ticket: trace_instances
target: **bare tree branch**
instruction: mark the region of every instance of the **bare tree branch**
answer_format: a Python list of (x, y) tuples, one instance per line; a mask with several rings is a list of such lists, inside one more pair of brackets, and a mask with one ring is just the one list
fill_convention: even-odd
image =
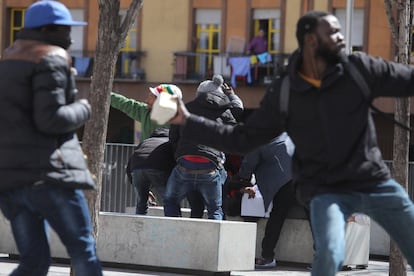
[(140, 10), (143, 4), (144, 0), (133, 0), (130, 5), (128, 9), (125, 17), (121, 24), (119, 32), (121, 37), (121, 40), (124, 41), (127, 35), (130, 28), (137, 16), (138, 11)]
[(398, 30), (396, 20), (393, 13), (393, 9), (392, 4), (397, 5), (396, 0), (384, 0), (385, 5), (385, 9), (386, 13), (389, 23), (391, 31), (392, 36), (395, 46), (398, 46)]

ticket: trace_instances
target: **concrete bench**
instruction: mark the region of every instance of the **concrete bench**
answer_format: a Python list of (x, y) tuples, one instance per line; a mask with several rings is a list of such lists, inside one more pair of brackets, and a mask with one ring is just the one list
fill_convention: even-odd
[[(313, 258), (313, 240), (308, 219), (303, 207), (299, 205), (294, 205), (289, 211), (288, 218), (284, 223), (278, 243), (275, 250), (275, 258), (279, 261), (301, 263), (308, 264), (312, 262)], [(363, 242), (358, 239), (347, 240), (347, 245), (354, 249), (353, 256), (347, 255), (344, 265), (364, 265), (368, 263), (370, 248), (370, 238), (369, 229), (361, 229), (361, 226), (353, 225), (352, 231), (358, 235), (362, 234)], [(256, 223), (257, 225), (257, 233), (255, 239), (255, 256), (261, 256), (261, 243), (264, 235), (267, 219), (258, 219)], [(164, 216), (163, 207), (150, 207), (148, 211), (148, 216)], [(190, 209), (186, 208), (181, 208), (182, 217), (190, 217)], [(244, 221), (243, 217), (237, 216), (228, 217), (227, 218), (228, 221)], [(132, 215), (135, 211), (135, 207), (127, 207), (126, 211)], [(376, 234), (381, 234), (381, 229), (374, 224), (373, 228)], [(355, 247), (352, 243), (352, 240), (358, 240), (359, 244)], [(206, 211), (203, 218), (207, 218)], [(248, 238), (243, 239), (247, 240)]]
[[(295, 206), (289, 210), (288, 217), (285, 221), (281, 232), (279, 240), (275, 249), (275, 259), (279, 261), (291, 262), (308, 264), (312, 263), (314, 250), (313, 249), (313, 240), (310, 228), (309, 222), (303, 208), (299, 206)], [(255, 252), (256, 256), (261, 256), (261, 243), (264, 235), (267, 219), (262, 218), (257, 221), (257, 226), (256, 245)], [(229, 220), (237, 221), (241, 221), (244, 219), (239, 216), (235, 217), (228, 217)]]
[[(173, 218), (149, 216), (142, 216), (114, 213), (100, 213), (99, 220), (100, 230), (97, 245), (97, 252), (102, 262), (120, 263), (165, 268), (214, 272), (226, 272), (236, 270), (254, 270), (254, 257), (255, 239), (245, 239), (256, 235), (256, 224), (230, 221), (218, 221), (181, 218)], [(18, 254), (11, 233), (9, 223), (4, 217), (0, 215), (0, 253)], [(52, 256), (58, 258), (67, 258), (66, 251), (56, 234), (52, 231), (50, 240)]]
[[(300, 207), (291, 209), (289, 213), (288, 218), (285, 222), (281, 232), (281, 235), (275, 251), (275, 258), (279, 261), (302, 263), (311, 263), (313, 258), (313, 241), (308, 220), (306, 220), (306, 216), (302, 209)], [(267, 219), (260, 219), (255, 223), (257, 226), (257, 233), (253, 236), (245, 236), (242, 242), (251, 241), (255, 243), (253, 254), (256, 256), (260, 256), (261, 252), (261, 242), (264, 235), (264, 232)], [(163, 207), (150, 207), (148, 211), (148, 216), (153, 216), (160, 217), (164, 216)], [(182, 208), (181, 210), (183, 218), (188, 218), (190, 215), (190, 209), (186, 208)], [(227, 217), (227, 221), (232, 221), (243, 222), (243, 218), (239, 216)], [(135, 214), (135, 207), (127, 207), (126, 212), (130, 214)], [(206, 220), (207, 216), (205, 211), (204, 217)]]

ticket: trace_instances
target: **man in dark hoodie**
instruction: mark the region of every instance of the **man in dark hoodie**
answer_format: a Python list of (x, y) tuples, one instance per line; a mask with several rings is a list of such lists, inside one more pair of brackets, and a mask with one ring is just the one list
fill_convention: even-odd
[[(286, 131), (296, 146), (292, 162), (292, 172), (298, 198), (302, 203), (310, 207), (310, 217), (315, 246), (315, 252), (312, 268), (312, 276), (334, 276), (341, 267), (345, 256), (345, 229), (346, 219), (354, 213), (363, 213), (371, 217), (386, 230), (398, 245), (410, 265), (414, 268), (414, 205), (407, 193), (391, 176), (388, 167), (384, 162), (377, 141), (374, 122), (370, 109), (372, 101), (379, 97), (408, 97), (414, 95), (414, 67), (387, 61), (361, 53), (345, 55), (344, 50), (345, 45), (339, 21), (334, 15), (325, 12), (313, 11), (302, 16), (297, 23), (296, 36), (300, 47), (292, 54), (287, 70), (290, 89), (287, 112), (283, 112), (280, 96), (283, 78), (277, 78), (264, 96), (259, 109), (249, 116), (245, 124), (234, 126), (227, 126), (190, 113), (181, 105), (178, 115), (170, 122), (184, 125), (182, 135), (184, 139), (231, 152), (246, 152), (266, 143), (276, 136)], [(369, 88), (368, 95), (364, 96), (363, 89), (353, 76), (350, 66), (359, 72)]]
[[(254, 173), (257, 186), (263, 197), (264, 209), (267, 213), (272, 202), (272, 207), (270, 215), (266, 223), (265, 231), (262, 243), (262, 248), (261, 257), (255, 259), (255, 267), (261, 269), (268, 268), (272, 268), (276, 266), (275, 254), (274, 252), (285, 220), (290, 209), (295, 203), (295, 198), (291, 172), (291, 160), (294, 150), (294, 145), (287, 134), (284, 133), (275, 138), (269, 143), (245, 155), (241, 164), (238, 174), (239, 178), (250, 180)], [(249, 196), (255, 197), (255, 189), (248, 189)]]
[(20, 258), (20, 265), (13, 271), (12, 275), (47, 275), (51, 260), (46, 223), (52, 227), (59, 236), (69, 255), (75, 275), (102, 275), (101, 266), (97, 256), (95, 246), (87, 203), (82, 189), (90, 189), (96, 186), (89, 171), (75, 131), (90, 118), (91, 108), (86, 99), (76, 100), (76, 90), (70, 56), (67, 51), (71, 43), (71, 26), (84, 26), (86, 22), (74, 21), (68, 9), (59, 1), (37, 1), (26, 10), (23, 29), (17, 34), (17, 40), (6, 50), (0, 61), (0, 179), (0, 208), (10, 223)]
[[(189, 198), (192, 191), (198, 191), (202, 196), (205, 207), (206, 206), (209, 219), (223, 220), (222, 201), (222, 186), (226, 180), (227, 174), (224, 168), (225, 156), (223, 152), (215, 149), (180, 137), (180, 126), (171, 126), (170, 135), (170, 140), (174, 145), (177, 164), (173, 170), (168, 181), (164, 198), (164, 210), (165, 216), (171, 216), (176, 217), (181, 215), (180, 210), (180, 202), (189, 191)], [(234, 124), (237, 122), (235, 118), (240, 116), (243, 110), (243, 105), (240, 99), (229, 86), (225, 84), (221, 75), (215, 75), (212, 80), (207, 80), (202, 82), (197, 89), (196, 98), (186, 105), (188, 109), (195, 113), (224, 124)]]
[(150, 190), (153, 193), (155, 201), (157, 205), (163, 205), (163, 201), (162, 199), (168, 178), (175, 163), (173, 151), (169, 139), (169, 129), (165, 127), (161, 127), (154, 130), (151, 136), (141, 142), (137, 147), (128, 162), (127, 171), (128, 176), (135, 188), (137, 201), (136, 204), (136, 214), (146, 215), (148, 210), (149, 194)]

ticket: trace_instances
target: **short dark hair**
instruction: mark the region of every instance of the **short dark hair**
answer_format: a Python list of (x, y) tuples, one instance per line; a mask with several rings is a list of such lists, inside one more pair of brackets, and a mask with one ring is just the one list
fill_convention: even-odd
[(304, 36), (308, 33), (314, 32), (319, 23), (320, 18), (329, 15), (329, 13), (322, 11), (310, 11), (305, 14), (299, 19), (297, 23), (296, 36), (298, 42), (299, 48), (303, 48), (304, 40)]

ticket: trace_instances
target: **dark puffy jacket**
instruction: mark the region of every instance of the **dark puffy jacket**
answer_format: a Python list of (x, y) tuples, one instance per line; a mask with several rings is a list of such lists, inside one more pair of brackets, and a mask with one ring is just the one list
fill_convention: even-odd
[(350, 55), (349, 59), (365, 78), (370, 89), (370, 100), (366, 100), (359, 86), (344, 69), (343, 63), (332, 65), (323, 76), (320, 88), (316, 88), (301, 78), (297, 72), (301, 62), (300, 52), (296, 52), (292, 57), (288, 70), (291, 87), (287, 119), (280, 113), (279, 94), (282, 79), (276, 79), (262, 100), (260, 108), (249, 116), (245, 124), (234, 127), (218, 126), (211, 122), (193, 115), (188, 119), (183, 135), (189, 139), (232, 152), (246, 152), (264, 143), (286, 130), (295, 145), (295, 152), (293, 158), (293, 179), (297, 184), (299, 199), (303, 202), (308, 202), (314, 195), (332, 192), (344, 193), (364, 190), (374, 186), (391, 177), (378, 146), (374, 123), (369, 108), (369, 103), (378, 97), (407, 97), (414, 94), (414, 67), (387, 61), (360, 53)]
[(0, 61), (0, 180), (0, 192), (47, 180), (72, 188), (94, 188), (94, 183), (87, 168), (75, 131), (87, 121), (90, 115), (90, 108), (86, 103), (74, 101), (76, 90), (70, 64), (70, 57), (64, 49), (35, 39), (36, 35), (31, 34), (31, 41), (22, 37), (14, 42), (4, 53)]
[[(192, 101), (188, 102), (186, 105), (187, 109), (192, 113), (203, 116), (210, 119), (223, 124), (229, 124), (233, 125), (237, 123), (235, 115), (240, 115), (243, 108), (242, 102), (238, 96), (234, 94), (227, 95), (220, 92), (210, 92), (208, 93), (201, 93)], [(196, 143), (190, 139), (180, 139), (180, 127), (172, 124), (170, 132), (170, 140), (175, 147), (176, 148), (175, 153), (176, 160), (186, 155), (192, 155), (205, 157), (214, 163), (219, 168), (223, 167), (225, 161), (225, 157), (223, 152), (214, 148), (202, 144)]]
[(175, 165), (174, 155), (172, 147), (169, 141), (169, 128), (161, 127), (154, 130), (151, 136), (141, 142), (136, 148), (133, 154), (129, 160), (127, 168), (127, 174), (131, 179), (131, 174), (133, 170), (138, 169), (152, 169), (159, 170), (167, 172), (171, 171)]

